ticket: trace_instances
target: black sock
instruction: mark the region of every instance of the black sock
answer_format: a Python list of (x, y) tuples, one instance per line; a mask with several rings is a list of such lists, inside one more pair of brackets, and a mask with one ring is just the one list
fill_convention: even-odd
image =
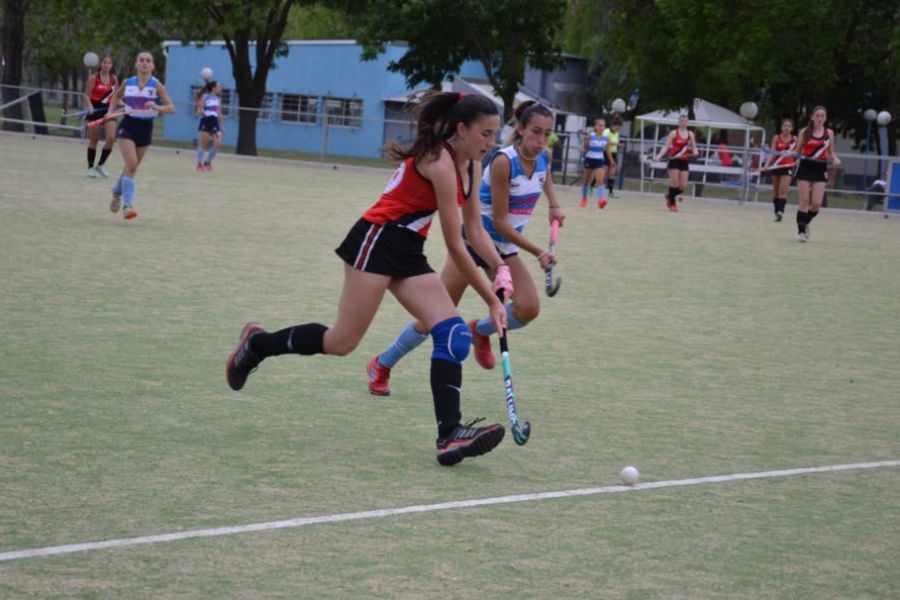
[(107, 149), (105, 148), (101, 150), (101, 154), (100, 159), (98, 165), (104, 165), (107, 159), (111, 153), (111, 149)]
[(459, 423), (461, 418), (460, 407), (460, 393), (462, 382), (462, 364), (436, 359), (432, 360), (430, 378), (435, 412), (438, 428), (438, 438), (445, 438), (451, 434), (453, 430)]
[(613, 191), (614, 187), (614, 180), (611, 178), (607, 178), (607, 188), (609, 191)]
[(87, 159), (89, 168), (93, 168), (94, 166), (96, 155), (96, 148), (87, 148)]
[(271, 333), (257, 333), (250, 338), (250, 349), (261, 359), (271, 356), (276, 356), (291, 353), (305, 355), (324, 354), (323, 342), (325, 332), (329, 328), (317, 323), (308, 323), (287, 328)]
[(806, 229), (806, 226), (809, 221), (808, 214), (807, 212), (798, 210), (796, 219), (798, 227), (798, 233), (804, 233)]
[(668, 194), (670, 201), (670, 202), (674, 203), (675, 202), (677, 197), (680, 192), (679, 188), (675, 187), (670, 187), (669, 190)]
[(807, 223), (811, 223), (811, 221), (820, 213), (817, 211), (808, 211), (807, 216)]
[(779, 212), (784, 213), (786, 208), (787, 200), (786, 198), (779, 198), (778, 201), (777, 208), (777, 212)]
[(781, 199), (777, 197), (773, 197), (773, 205), (774, 211), (775, 213), (782, 212), (780, 206)]

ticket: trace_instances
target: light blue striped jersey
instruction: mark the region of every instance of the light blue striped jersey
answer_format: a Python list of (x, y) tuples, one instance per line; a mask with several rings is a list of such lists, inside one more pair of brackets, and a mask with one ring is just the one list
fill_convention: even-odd
[(585, 154), (585, 158), (592, 159), (605, 159), (605, 151), (610, 139), (606, 130), (602, 135), (598, 136), (595, 130), (590, 132), (587, 151)]
[(144, 120), (152, 120), (158, 115), (157, 111), (144, 109), (144, 105), (149, 101), (157, 102), (159, 98), (157, 91), (158, 80), (152, 76), (144, 87), (140, 87), (137, 75), (126, 79), (125, 86), (124, 100), (127, 110), (127, 115), (132, 118)]
[[(532, 215), (543, 190), (544, 184), (548, 174), (548, 159), (546, 153), (540, 152), (536, 160), (533, 173), (529, 178), (519, 159), (515, 146), (511, 145), (500, 149), (494, 159), (502, 153), (510, 160), (510, 173), (508, 211), (507, 219), (520, 234)], [(490, 182), (492, 162), (484, 171), (479, 192), (483, 225), (502, 255), (518, 253), (518, 247), (507, 240), (494, 228), (492, 198)]]
[(221, 99), (218, 95), (204, 94), (203, 99), (203, 116), (206, 117), (213, 116), (218, 117), (220, 113), (220, 109)]

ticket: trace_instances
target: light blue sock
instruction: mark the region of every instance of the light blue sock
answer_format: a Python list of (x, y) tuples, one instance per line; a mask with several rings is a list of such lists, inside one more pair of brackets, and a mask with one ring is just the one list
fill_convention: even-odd
[(413, 321), (409, 321), (391, 345), (379, 354), (378, 359), (379, 364), (391, 368), (402, 358), (421, 344), (428, 339), (429, 335), (420, 333), (413, 328)]
[(123, 175), (121, 179), (121, 186), (123, 195), (124, 205), (129, 208), (133, 207), (135, 195), (135, 189), (136, 187), (134, 177), (128, 177)]
[(597, 189), (597, 196), (598, 200), (600, 200), (605, 199), (606, 193), (606, 189), (605, 185), (600, 185)]
[[(476, 323), (475, 331), (479, 334), (485, 336), (489, 336), (496, 332), (493, 322), (490, 318), (483, 318)], [(525, 327), (527, 324), (520, 321), (513, 315), (511, 303), (506, 305), (507, 323), (507, 330), (513, 330)]]
[(213, 148), (209, 150), (209, 154), (206, 162), (211, 163), (213, 159), (217, 154), (217, 150), (214, 146)]
[(203, 160), (204, 150), (202, 147), (198, 147), (197, 154), (197, 160), (198, 164), (203, 164)]
[(125, 175), (121, 174), (120, 175), (115, 184), (114, 183), (113, 192), (117, 195), (121, 195), (122, 193), (122, 180), (124, 176)]

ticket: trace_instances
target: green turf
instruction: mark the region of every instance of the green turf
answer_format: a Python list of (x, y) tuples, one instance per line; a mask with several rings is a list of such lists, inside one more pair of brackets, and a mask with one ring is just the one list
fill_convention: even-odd
[[(306, 168), (223, 157), (212, 174), (195, 173), (193, 156), (152, 149), (137, 178), (139, 219), (129, 224), (108, 211), (110, 181), (83, 177), (84, 145), (3, 135), (0, 139), (0, 332), (0, 551), (501, 495), (615, 485), (620, 467), (635, 463), (646, 481), (900, 458), (900, 320), (900, 232), (896, 219), (828, 210), (814, 222), (811, 242), (797, 244), (792, 218), (773, 224), (769, 207), (686, 200), (677, 215), (666, 212), (658, 196), (627, 194), (603, 211), (577, 208), (577, 190), (559, 191), (569, 219), (558, 240), (562, 288), (529, 328), (509, 334), (520, 413), (534, 424), (532, 438), (522, 449), (508, 439), (492, 453), (447, 470), (434, 461), (434, 426), (428, 379), (429, 343), (394, 370), (392, 397), (374, 398), (366, 393), (364, 366), (396, 333), (408, 317), (389, 297), (360, 347), (348, 358), (287, 356), (265, 362), (240, 394), (225, 385), (224, 362), (246, 320), (259, 320), (270, 328), (333, 319), (343, 273), (333, 248), (388, 181), (387, 172)], [(900, 468), (887, 468), (474, 508), (0, 563), (0, 597), (162, 598), (166, 597), (553, 598), (891, 598), (900, 594)], [(481, 370), (471, 358), (465, 366), (463, 414), (505, 420), (501, 374)], [(437, 227), (425, 248), (437, 268), (445, 258)], [(485, 313), (472, 293), (461, 304), (465, 319)], [(538, 218), (527, 230), (538, 241), (547, 238), (547, 223)]]

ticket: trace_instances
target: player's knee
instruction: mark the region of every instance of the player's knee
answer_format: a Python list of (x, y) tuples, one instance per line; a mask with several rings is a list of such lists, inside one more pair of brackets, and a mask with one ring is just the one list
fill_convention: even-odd
[(513, 314), (517, 320), (523, 324), (523, 325), (529, 323), (538, 317), (540, 310), (540, 306), (538, 302), (531, 303), (527, 302), (525, 303), (515, 303), (513, 310)]
[(454, 363), (461, 363), (468, 355), (471, 344), (471, 333), (463, 319), (457, 315), (438, 323), (433, 327), (431, 333), (434, 345), (432, 360), (443, 360)]

